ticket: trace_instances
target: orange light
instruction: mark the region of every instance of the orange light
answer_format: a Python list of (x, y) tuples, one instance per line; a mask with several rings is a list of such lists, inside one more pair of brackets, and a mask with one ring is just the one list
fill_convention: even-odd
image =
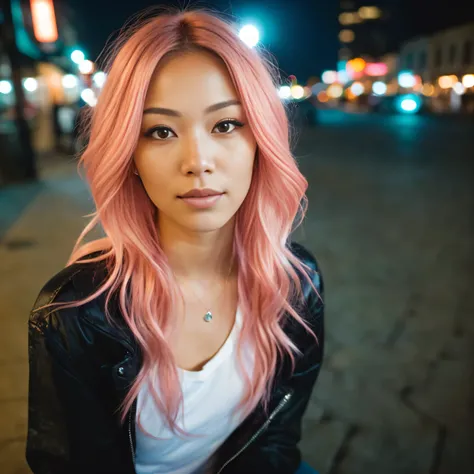
[(352, 92), (350, 88), (347, 88), (344, 94), (348, 100), (352, 100), (356, 99), (356, 95)]
[(359, 8), (358, 13), (361, 18), (369, 20), (379, 18), (381, 15), (381, 11), (379, 8), (372, 6), (367, 6)]
[(348, 29), (344, 29), (340, 31), (339, 36), (339, 41), (343, 43), (350, 43), (354, 41), (355, 37), (355, 35), (353, 31)]
[(434, 85), (427, 83), (423, 85), (421, 90), (422, 94), (429, 97), (434, 95), (435, 91)]
[(362, 72), (364, 69), (366, 65), (366, 62), (361, 58), (356, 58), (351, 60), (347, 63), (350, 68), (355, 72)]
[(325, 91), (321, 91), (317, 94), (317, 98), (320, 102), (324, 103), (328, 101), (328, 96), (326, 92)]
[(439, 85), (442, 89), (447, 89), (453, 86), (455, 82), (452, 76), (442, 76), (438, 79), (438, 83)]
[(462, 83), (466, 89), (474, 86), (474, 74), (467, 74), (462, 77)]
[(57, 41), (58, 35), (56, 20), (53, 2), (52, 0), (30, 0), (34, 34), (38, 42), (49, 43)]

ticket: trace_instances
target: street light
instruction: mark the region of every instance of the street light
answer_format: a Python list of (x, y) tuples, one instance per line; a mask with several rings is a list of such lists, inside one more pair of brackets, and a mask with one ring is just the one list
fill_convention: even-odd
[(239, 32), (239, 36), (242, 41), (252, 48), (256, 46), (259, 42), (260, 34), (258, 30), (255, 26), (249, 24), (242, 27)]

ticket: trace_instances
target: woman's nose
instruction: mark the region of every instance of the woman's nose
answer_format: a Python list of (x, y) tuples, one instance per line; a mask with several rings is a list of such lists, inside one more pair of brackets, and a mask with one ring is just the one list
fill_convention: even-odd
[(188, 140), (185, 147), (184, 146), (182, 161), (182, 172), (185, 174), (192, 174), (199, 175), (205, 173), (213, 172), (214, 168), (214, 163), (213, 163), (211, 146), (206, 141), (203, 137), (194, 136)]

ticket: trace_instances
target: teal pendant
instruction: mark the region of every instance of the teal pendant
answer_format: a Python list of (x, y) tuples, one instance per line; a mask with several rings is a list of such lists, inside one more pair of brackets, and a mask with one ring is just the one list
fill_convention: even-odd
[(205, 322), (209, 322), (211, 321), (213, 317), (211, 312), (209, 310), (204, 316), (204, 318), (203, 318)]

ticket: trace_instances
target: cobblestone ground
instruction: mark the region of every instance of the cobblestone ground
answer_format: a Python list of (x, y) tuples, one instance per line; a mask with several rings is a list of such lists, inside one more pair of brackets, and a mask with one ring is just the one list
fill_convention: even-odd
[(309, 192), (310, 208), (307, 221), (299, 236), (316, 254), (324, 271), (327, 290), (327, 357), (305, 424), (305, 435), (302, 448), (308, 461), (322, 473), (339, 474), (469, 474), (474, 472), (474, 364), (474, 300), (471, 295), (474, 279), (474, 173), (472, 123), (416, 117), (345, 116), (335, 113), (320, 116), (320, 126), (299, 138), (298, 157), (310, 184)]
[[(474, 279), (474, 179), (472, 122), (411, 117), (347, 116), (337, 112), (321, 114), (317, 127), (302, 132), (296, 154), (309, 183), (309, 211), (305, 225), (296, 232), (296, 238), (314, 251), (324, 272), (326, 287), (327, 346), (325, 363), (304, 422), (304, 436), (301, 446), (305, 460), (322, 474), (471, 474), (474, 470), (473, 448), (474, 422), (474, 302), (471, 289)], [(26, 423), (27, 349), (25, 320), (41, 284), (63, 265), (92, 205), (85, 186), (74, 175), (74, 165), (63, 158), (47, 163), (40, 184), (0, 190), (0, 348), (0, 473), (28, 474), (23, 458)]]

